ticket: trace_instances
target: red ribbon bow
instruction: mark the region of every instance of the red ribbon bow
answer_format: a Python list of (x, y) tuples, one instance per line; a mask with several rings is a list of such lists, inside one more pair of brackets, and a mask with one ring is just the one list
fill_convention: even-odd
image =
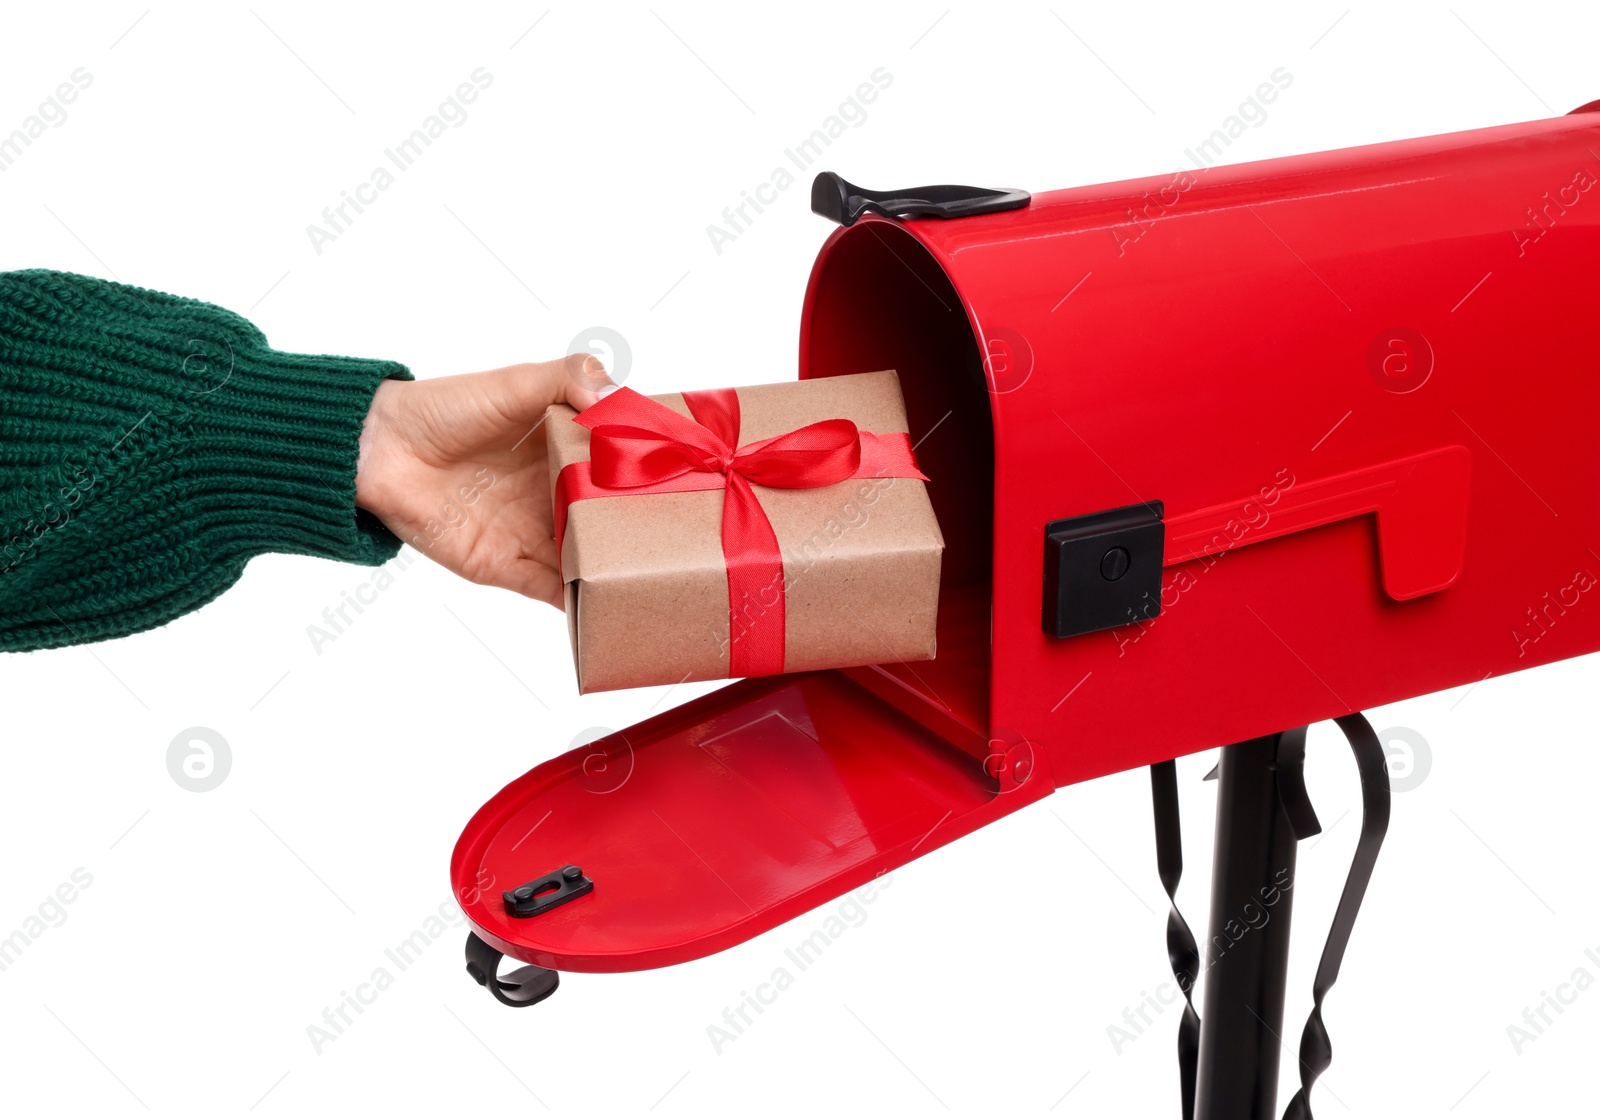
[(683, 393), (693, 420), (628, 388), (620, 388), (575, 418), (591, 432), (589, 461), (569, 463), (558, 476), (554, 501), (555, 536), (559, 554), (570, 503), (595, 498), (723, 489), (724, 497), (721, 533), (729, 587), (730, 637), (729, 676), (742, 677), (783, 672), (785, 648), (785, 584), (781, 549), (752, 485), (790, 489), (822, 487), (853, 478), (905, 477), (927, 480), (918, 470), (907, 434), (862, 432), (848, 419), (823, 420), (776, 437), (739, 446), (740, 406), (734, 389)]

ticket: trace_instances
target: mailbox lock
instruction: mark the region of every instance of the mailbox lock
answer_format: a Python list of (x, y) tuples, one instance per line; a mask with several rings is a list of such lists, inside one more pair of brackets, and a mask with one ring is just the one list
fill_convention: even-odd
[(1046, 525), (1042, 628), (1059, 639), (1155, 618), (1159, 614), (1165, 538), (1163, 503), (1154, 501), (1053, 521)]

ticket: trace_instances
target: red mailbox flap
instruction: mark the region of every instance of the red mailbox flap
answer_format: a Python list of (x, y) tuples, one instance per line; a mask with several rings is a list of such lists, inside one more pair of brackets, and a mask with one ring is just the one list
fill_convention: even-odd
[(1465, 550), (1472, 455), (1465, 447), (1453, 446), (1307, 482), (1280, 479), (1261, 493), (1168, 519), (1164, 564), (1170, 566), (1368, 513), (1376, 513), (1381, 568), (1385, 591), (1396, 600), (1406, 600), (1448, 588), (1460, 576)]
[[(680, 963), (735, 945), (1050, 792), (1048, 780), (1009, 782), (1006, 794), (981, 763), (874, 696), (840, 672), (822, 672), (743, 681), (540, 765), (502, 790), (473, 817), (453, 852), (452, 879), (464, 910), (483, 940), (509, 956), (560, 971), (625, 971)], [(548, 880), (575, 866), (594, 888), (528, 918), (511, 917), (503, 892)]]

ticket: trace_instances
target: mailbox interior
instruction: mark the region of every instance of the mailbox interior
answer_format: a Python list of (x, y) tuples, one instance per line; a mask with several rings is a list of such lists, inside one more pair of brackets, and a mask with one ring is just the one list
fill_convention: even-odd
[(928, 662), (885, 664), (846, 671), (858, 682), (961, 749), (981, 759), (991, 756), (990, 685), (994, 499), (994, 432), (989, 384), (972, 325), (953, 284), (931, 254), (897, 223), (870, 219), (836, 232), (821, 254), (810, 284), (802, 326), (800, 375), (803, 379), (879, 369), (897, 369), (905, 399), (910, 432), (946, 544), (942, 565), (936, 659)]

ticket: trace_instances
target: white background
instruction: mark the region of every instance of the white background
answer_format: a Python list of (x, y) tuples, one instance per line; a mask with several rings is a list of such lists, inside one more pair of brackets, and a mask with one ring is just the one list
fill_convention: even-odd
[[(593, 726), (624, 727), (698, 689), (576, 696), (561, 616), (417, 561), (336, 641), (315, 652), (306, 628), (372, 572), (305, 558), (264, 557), (218, 602), (161, 630), (93, 647), (1, 657), (0, 936), (19, 926), (80, 866), (94, 881), (0, 976), (0, 1106), (15, 1114), (332, 1115), (943, 1115), (1175, 1116), (1175, 1009), (1118, 1054), (1106, 1029), (1168, 977), (1145, 773), (1136, 771), (1068, 789), (897, 872), (865, 917), (720, 1055), (706, 1032), (839, 905), (835, 903), (716, 957), (651, 973), (566, 977), (556, 998), (530, 1012), (504, 1009), (469, 981), (454, 927), (318, 1055), (306, 1031), (450, 897), (446, 860), (467, 817), (498, 788)], [(827, 165), (870, 187), (959, 181), (1040, 190), (1170, 171), (1279, 66), (1294, 82), (1226, 155), (1230, 162), (1533, 119), (1600, 97), (1593, 6), (1229, 6), (772, 5), (344, 7), (262, 1), (261, 6), (9, 5), (0, 29), (0, 133), (15, 128), (79, 66), (94, 78), (66, 115), (0, 176), (0, 269), (40, 266), (87, 272), (208, 299), (248, 314), (280, 349), (399, 358), (423, 377), (555, 356), (595, 324), (621, 331), (634, 351), (629, 383), (650, 392), (793, 377), (802, 285), (827, 225), (809, 213), (803, 181), (718, 255), (705, 231), (880, 66), (894, 82), (828, 153)], [(1585, 659), (1372, 712), (1376, 727), (1416, 729), (1433, 755), (1420, 786), (1397, 795), (1390, 835), (1327, 1016), (1337, 1056), (1314, 1101), (1321, 1117), (1571, 1115), (1592, 1108), (1600, 990), (1587, 990), (1519, 1056), (1506, 1029), (1579, 967), (1600, 978), (1600, 905), (1594, 889), (1595, 660)], [(1358, 832), (1355, 769), (1331, 725), (1313, 729), (1308, 783), (1327, 836), (1302, 845), (1286, 1038), (1296, 1045), (1318, 953)], [(304, 231), (479, 66), (494, 76), (467, 116), (319, 256)], [(1180, 762), (1189, 868), (1181, 900), (1203, 930), (1213, 799), (1212, 751)], [(173, 736), (198, 724), (226, 738), (233, 768), (210, 793), (182, 790), (165, 765)]]

